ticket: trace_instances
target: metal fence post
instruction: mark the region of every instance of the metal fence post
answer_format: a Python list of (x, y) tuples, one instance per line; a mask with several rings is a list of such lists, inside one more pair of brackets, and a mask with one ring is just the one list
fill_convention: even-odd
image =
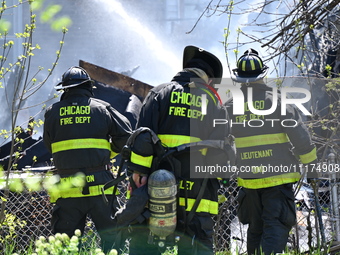
[[(335, 224), (335, 235), (336, 241), (340, 241), (340, 223), (339, 212), (338, 193), (338, 188), (336, 172), (332, 171), (331, 176), (331, 196), (333, 212), (333, 216)], [(334, 166), (335, 162), (335, 155), (334, 153), (330, 153), (328, 156), (328, 162), (329, 168), (331, 164), (332, 165)]]

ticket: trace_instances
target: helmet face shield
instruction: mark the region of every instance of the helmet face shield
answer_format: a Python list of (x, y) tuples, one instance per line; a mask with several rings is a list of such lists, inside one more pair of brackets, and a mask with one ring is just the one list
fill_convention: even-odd
[(78, 86), (87, 82), (93, 82), (88, 74), (85, 69), (82, 68), (77, 66), (71, 66), (62, 76), (62, 81), (55, 86), (56, 91), (68, 88), (70, 88)]
[(262, 60), (258, 55), (257, 51), (253, 50), (254, 49), (250, 49), (247, 51), (238, 59), (237, 64), (237, 68), (232, 70), (231, 78), (235, 81), (237, 82), (246, 83), (253, 82), (262, 79), (266, 76), (268, 70), (268, 66), (264, 65)]

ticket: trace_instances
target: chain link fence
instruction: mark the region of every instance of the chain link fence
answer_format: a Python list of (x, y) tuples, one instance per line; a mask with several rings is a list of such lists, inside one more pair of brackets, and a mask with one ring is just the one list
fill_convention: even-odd
[[(302, 252), (317, 248), (335, 241), (340, 241), (340, 229), (339, 206), (338, 200), (340, 179), (339, 178), (339, 173), (335, 173), (322, 177), (314, 186), (312, 183), (302, 182), (295, 186), (296, 191), (297, 223), (291, 232), (288, 244), (289, 249)], [(52, 235), (50, 225), (51, 213), (53, 205), (49, 202), (49, 196), (45, 190), (30, 192), (26, 188), (20, 192), (10, 192), (6, 195), (4, 190), (1, 190), (0, 196), (7, 199), (5, 208), (5, 212), (11, 223), (1, 226), (0, 233), (1, 240), (8, 238), (15, 240), (19, 250), (24, 250), (29, 246), (31, 242), (41, 236), (47, 237)], [(246, 252), (246, 246), (247, 226), (243, 225), (238, 221), (237, 214), (237, 205), (236, 198), (238, 190), (236, 179), (231, 179), (228, 186), (221, 186), (219, 193), (219, 214), (214, 217), (215, 223), (215, 251), (223, 253), (230, 250), (233, 254)], [(99, 239), (94, 226), (90, 218), (88, 218), (88, 223), (84, 235), (95, 235)], [(33, 176), (43, 178), (46, 173), (34, 173), (29, 177), (22, 173), (15, 177), (24, 180)], [(126, 186), (122, 185), (120, 204), (126, 203), (125, 196)], [(1, 241), (0, 246), (5, 244)], [(5, 200), (1, 200), (3, 204)]]

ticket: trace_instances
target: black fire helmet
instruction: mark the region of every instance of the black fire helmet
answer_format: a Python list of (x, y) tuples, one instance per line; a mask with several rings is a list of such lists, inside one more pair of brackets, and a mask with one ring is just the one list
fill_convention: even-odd
[(71, 66), (62, 76), (62, 81), (55, 86), (54, 88), (58, 91), (60, 90), (74, 87), (87, 83), (92, 87), (93, 82), (90, 77), (86, 70), (81, 67), (75, 66)]
[(216, 56), (209, 52), (201, 48), (194, 46), (190, 45), (185, 47), (183, 55), (183, 68), (196, 67), (201, 69), (206, 72), (207, 75), (211, 78), (215, 78), (214, 84), (220, 84), (221, 82), (222, 77), (223, 73), (223, 68), (222, 64), (218, 58)]

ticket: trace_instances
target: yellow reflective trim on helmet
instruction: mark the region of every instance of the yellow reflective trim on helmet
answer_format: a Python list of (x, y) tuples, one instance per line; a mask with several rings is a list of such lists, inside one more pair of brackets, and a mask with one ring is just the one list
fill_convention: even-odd
[[(104, 184), (102, 185), (89, 186), (89, 194), (86, 195), (82, 194), (83, 188), (81, 187), (73, 187), (62, 190), (60, 190), (57, 188), (52, 189), (48, 190), (48, 193), (50, 197), (50, 202), (53, 203), (57, 201), (57, 199), (62, 198), (68, 198), (87, 197), (98, 196), (102, 195), (102, 189), (104, 186)], [(104, 191), (104, 194), (108, 195), (112, 195), (114, 187), (110, 187)], [(120, 194), (119, 193), (117, 189), (116, 195)]]
[(256, 70), (255, 63), (256, 62), (252, 59), (250, 60), (251, 70)]
[(52, 149), (52, 153), (56, 153), (62, 151), (77, 149), (87, 149), (91, 148), (98, 149), (106, 149), (111, 151), (111, 147), (109, 142), (105, 139), (99, 139), (89, 138), (87, 139), (74, 139), (68, 140), (52, 143), (51, 147)]
[(263, 68), (263, 64), (261, 59), (257, 59), (260, 60), (258, 62), (260, 66), (261, 70)]
[(243, 61), (241, 64), (241, 69), (242, 71), (246, 71), (246, 61)]
[(307, 164), (317, 159), (316, 148), (313, 149), (313, 150), (308, 153), (301, 155), (299, 155), (299, 156), (301, 163), (306, 164)]
[(133, 152), (131, 152), (130, 161), (135, 164), (146, 167), (150, 168), (152, 164), (153, 156), (147, 156), (145, 157), (137, 154)]
[(300, 173), (296, 172), (292, 173), (287, 173), (264, 178), (252, 179), (243, 179), (239, 177), (237, 179), (238, 186), (240, 186), (251, 189), (255, 189), (271, 187), (289, 183), (294, 183), (298, 181), (301, 177)]
[(235, 138), (236, 149), (237, 148), (244, 148), (256, 146), (267, 145), (271, 144), (286, 143), (290, 141), (285, 133), (277, 133), (275, 134), (271, 134), (259, 135), (244, 137)]
[[(209, 200), (205, 199), (201, 199), (201, 200), (196, 210), (196, 212), (206, 212), (212, 214), (218, 214), (218, 202), (216, 201)], [(186, 199), (187, 201), (187, 206), (186, 211), (191, 211), (192, 208), (196, 200), (197, 199), (187, 198), (188, 199), (181, 197), (179, 199), (179, 205), (181, 206), (185, 206), (186, 204)]]

